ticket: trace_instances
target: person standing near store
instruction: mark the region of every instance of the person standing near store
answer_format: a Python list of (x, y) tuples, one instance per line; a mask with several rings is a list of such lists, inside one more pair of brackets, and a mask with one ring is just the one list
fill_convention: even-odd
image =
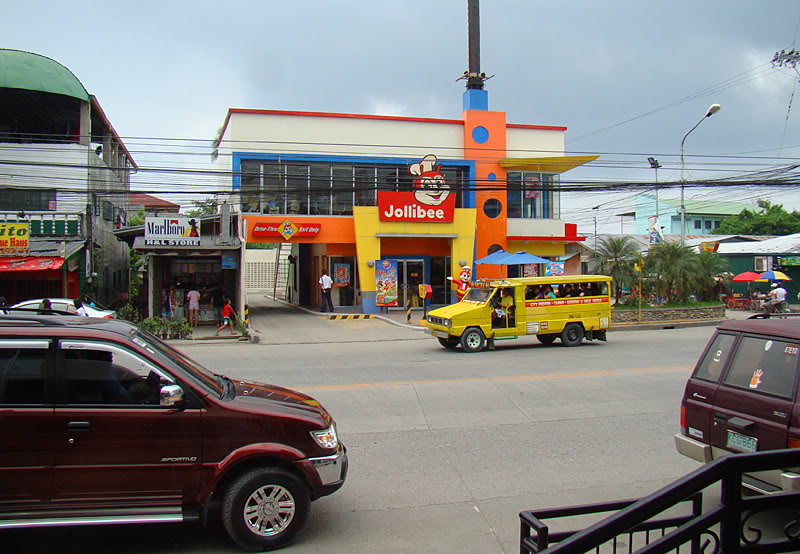
[(188, 302), (189, 320), (190, 327), (198, 328), (199, 312), (199, 306), (200, 294), (196, 287), (192, 286), (191, 290), (187, 293), (186, 298)]
[[(333, 281), (327, 273), (327, 270), (323, 269), (322, 274), (319, 280), (319, 283), (321, 287), (322, 299), (322, 306), (321, 311), (324, 312), (328, 311), (333, 312), (334, 310), (332, 302), (331, 293)], [(327, 306), (329, 310), (325, 310)]]
[(214, 310), (216, 323), (217, 325), (221, 325), (223, 321), (222, 311), (225, 304), (225, 297), (223, 291), (219, 288), (215, 288), (212, 293), (212, 305)]

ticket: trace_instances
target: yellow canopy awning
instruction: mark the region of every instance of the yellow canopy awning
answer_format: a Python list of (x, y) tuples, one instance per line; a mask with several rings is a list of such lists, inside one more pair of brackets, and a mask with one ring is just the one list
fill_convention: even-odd
[(562, 173), (585, 164), (600, 157), (596, 155), (588, 155), (586, 156), (566, 156), (546, 157), (524, 158), (504, 158), (499, 161), (499, 165), (507, 169), (533, 171), (549, 173)]

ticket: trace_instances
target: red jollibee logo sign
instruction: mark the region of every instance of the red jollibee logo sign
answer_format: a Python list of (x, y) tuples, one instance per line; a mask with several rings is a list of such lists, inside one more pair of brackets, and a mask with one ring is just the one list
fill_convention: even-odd
[(380, 221), (436, 222), (453, 222), (455, 198), (450, 192), (450, 188), (441, 172), (441, 165), (437, 165), (437, 159), (435, 155), (429, 154), (418, 163), (409, 166), (409, 173), (416, 177), (414, 184), (415, 192), (379, 191), (378, 196), (379, 217)]

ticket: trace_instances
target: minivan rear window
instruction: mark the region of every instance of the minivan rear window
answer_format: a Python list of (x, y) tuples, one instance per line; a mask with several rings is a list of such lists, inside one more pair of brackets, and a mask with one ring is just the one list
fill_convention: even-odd
[(726, 364), (732, 350), (735, 340), (735, 335), (719, 333), (715, 338), (703, 359), (700, 363), (694, 376), (697, 378), (714, 382), (718, 382), (721, 375), (722, 371)]
[(800, 347), (797, 343), (766, 338), (749, 336), (745, 336), (739, 343), (724, 382), (724, 384), (751, 390), (755, 392), (770, 394), (791, 399), (794, 395)]

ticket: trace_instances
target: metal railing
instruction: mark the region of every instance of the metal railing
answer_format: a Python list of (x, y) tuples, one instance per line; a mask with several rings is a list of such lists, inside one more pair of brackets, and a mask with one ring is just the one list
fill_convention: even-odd
[[(651, 554), (681, 551), (681, 547), (694, 554), (792, 552), (800, 552), (800, 492), (742, 498), (742, 474), (800, 466), (800, 450), (787, 449), (749, 454), (727, 455), (712, 462), (642, 499), (584, 505), (541, 510), (524, 511), (520, 513), (520, 553), (574, 554), (589, 552), (616, 552), (620, 542), (627, 544), (625, 551)], [(783, 537), (770, 538), (750, 520), (756, 515), (792, 507), (798, 515), (783, 527)], [(582, 530), (552, 532), (542, 520), (549, 519), (600, 514), (611, 511), (617, 512)], [(720, 484), (721, 492), (719, 505), (703, 512), (701, 496), (705, 488)], [(689, 515), (665, 516), (663, 512), (689, 501), (693, 507)]]

